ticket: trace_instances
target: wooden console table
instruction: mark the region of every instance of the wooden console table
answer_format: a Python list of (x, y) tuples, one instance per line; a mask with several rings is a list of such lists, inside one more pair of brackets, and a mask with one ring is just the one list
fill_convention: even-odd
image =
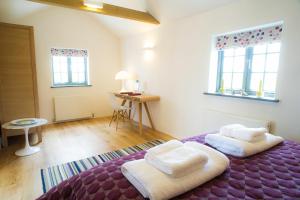
[[(155, 127), (151, 118), (151, 117), (147, 103), (148, 102), (155, 101), (159, 101), (160, 99), (160, 97), (159, 96), (151, 95), (144, 94), (136, 96), (131, 96), (127, 94), (114, 93), (115, 96), (119, 98), (123, 99), (122, 105), (126, 105), (125, 104), (128, 99), (129, 103), (129, 107), (132, 108), (132, 102), (137, 102), (138, 104), (139, 125), (139, 131), (141, 135), (143, 130), (142, 117), (142, 105), (144, 105), (149, 121), (152, 129), (155, 130)], [(131, 116), (131, 110), (129, 110), (129, 120)]]

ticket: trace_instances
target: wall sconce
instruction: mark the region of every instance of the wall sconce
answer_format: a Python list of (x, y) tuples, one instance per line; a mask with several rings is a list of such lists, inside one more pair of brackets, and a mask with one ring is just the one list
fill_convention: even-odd
[(150, 41), (146, 41), (144, 45), (143, 52), (144, 50), (143, 55), (145, 61), (150, 61), (152, 60), (154, 56), (154, 52), (153, 50), (155, 46), (154, 47), (154, 42), (149, 40)]
[(154, 46), (154, 41), (152, 40), (147, 40), (146, 42), (145, 40), (144, 47), (143, 45), (144, 49), (147, 49), (154, 48), (155, 44)]

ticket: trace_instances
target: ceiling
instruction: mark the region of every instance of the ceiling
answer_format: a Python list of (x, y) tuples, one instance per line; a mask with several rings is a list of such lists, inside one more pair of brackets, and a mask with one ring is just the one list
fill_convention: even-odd
[[(239, 0), (103, 0), (104, 4), (105, 3), (111, 4), (141, 11), (147, 11), (150, 13), (163, 24), (185, 17), (200, 13), (212, 9), (231, 3)], [(30, 2), (25, 0), (0, 0), (0, 21), (16, 21), (21, 18), (42, 10), (51, 8), (52, 6), (45, 5), (37, 3)], [(154, 29), (159, 25), (148, 24), (140, 22), (108, 16), (101, 15), (92, 13), (86, 13), (94, 17), (101, 23), (105, 25), (117, 35), (121, 37), (129, 35), (136, 34)]]
[(238, 0), (146, 0), (146, 4), (148, 9), (152, 15), (154, 15), (157, 19), (163, 23), (164, 22), (181, 18), (197, 14), (228, 4)]

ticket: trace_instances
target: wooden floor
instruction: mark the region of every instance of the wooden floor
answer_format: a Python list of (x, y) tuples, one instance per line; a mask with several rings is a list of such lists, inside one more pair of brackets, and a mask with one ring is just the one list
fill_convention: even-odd
[[(12, 137), (9, 141), (9, 147), (5, 149), (0, 149), (0, 200), (18, 200), (22, 199), (27, 200), (35, 199), (42, 194), (42, 188), (40, 174), (40, 169), (59, 164), (92, 156), (102, 153), (142, 143), (156, 139), (161, 139), (170, 140), (170, 136), (147, 129), (140, 135), (136, 127), (128, 123), (121, 123), (117, 132), (113, 123), (109, 128), (109, 119), (95, 119), (49, 125), (43, 129), (43, 142), (37, 145), (42, 149), (39, 153), (25, 157), (18, 157), (14, 155), (15, 151), (23, 147), (24, 143), (24, 136)], [(34, 142), (36, 138), (32, 137), (30, 142)]]

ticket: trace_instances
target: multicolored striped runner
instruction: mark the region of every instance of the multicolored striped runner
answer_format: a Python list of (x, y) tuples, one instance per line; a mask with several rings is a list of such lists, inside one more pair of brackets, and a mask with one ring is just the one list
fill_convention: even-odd
[(164, 140), (155, 140), (150, 142), (130, 147), (125, 148), (118, 150), (102, 154), (88, 158), (59, 165), (50, 167), (45, 169), (41, 169), (41, 175), (43, 191), (45, 193), (55, 186), (59, 184), (60, 182), (80, 173), (80, 172), (85, 171), (95, 166), (100, 164), (111, 160), (117, 158), (134, 153), (144, 150), (146, 150), (157, 145), (161, 144), (165, 142)]

